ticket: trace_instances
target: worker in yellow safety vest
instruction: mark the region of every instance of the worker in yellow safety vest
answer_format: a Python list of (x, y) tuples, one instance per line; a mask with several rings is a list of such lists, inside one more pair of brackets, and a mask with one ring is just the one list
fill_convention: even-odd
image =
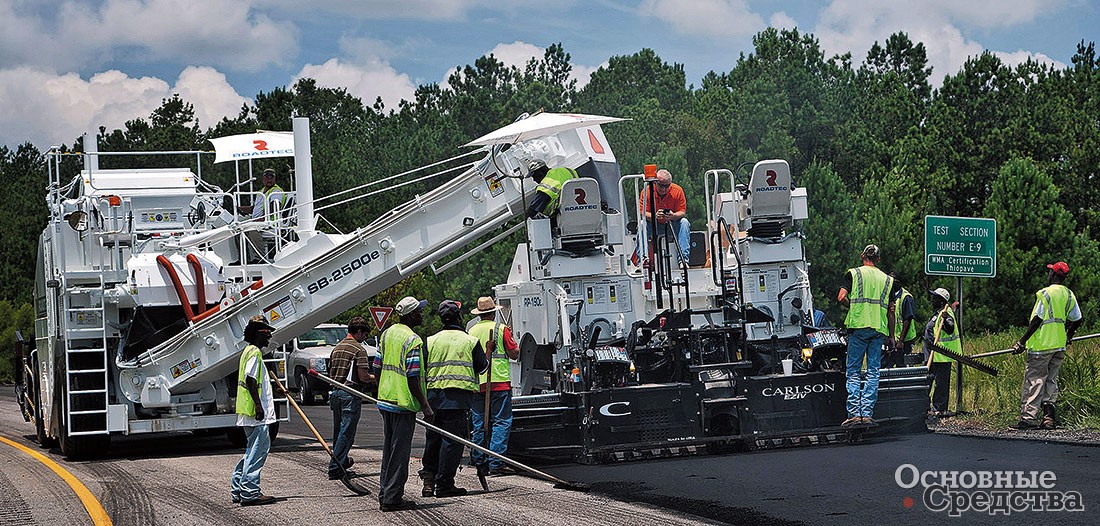
[[(426, 357), (422, 365), (422, 372), (426, 380), (428, 401), (435, 414), (433, 425), (466, 439), (471, 406), (475, 405), (474, 397), (478, 390), (477, 373), (487, 371), (489, 365), (478, 338), (466, 333), (461, 324), (461, 302), (446, 299), (437, 307), (443, 329), (428, 338)], [(455, 476), (463, 456), (464, 444), (428, 430), (423, 458), (423, 469), (420, 474), (423, 482), (422, 495), (426, 497), (453, 497), (466, 495), (468, 490), (455, 486)]]
[(916, 318), (915, 301), (911, 293), (905, 288), (900, 286), (895, 280), (895, 290), (892, 294), (893, 300), (893, 309), (891, 314), (898, 337), (896, 340), (895, 345), (885, 357), (882, 366), (886, 368), (906, 366), (906, 358), (911, 354), (914, 342), (918, 341), (918, 335)]
[(404, 499), (404, 487), (407, 480), (412, 437), (415, 427), (416, 412), (422, 411), (426, 420), (432, 420), (434, 413), (426, 399), (426, 387), (421, 375), (421, 357), (424, 345), (421, 337), (412, 330), (423, 321), (421, 312), (428, 302), (409, 296), (401, 299), (393, 309), (399, 315), (399, 321), (384, 331), (379, 337), (379, 346), (374, 361), (374, 368), (379, 370), (378, 408), (383, 420), (383, 440), (379, 498), (381, 512), (388, 512), (412, 509), (416, 507), (415, 501)]
[[(1055, 405), (1059, 392), (1057, 381), (1060, 366), (1064, 359), (1066, 347), (1081, 322), (1082, 314), (1074, 293), (1063, 284), (1070, 271), (1068, 264), (1061, 261), (1048, 265), (1048, 286), (1035, 293), (1036, 299), (1027, 330), (1014, 347), (1016, 355), (1027, 349), (1026, 367), (1022, 387), (1020, 420), (1015, 427), (1022, 430), (1041, 428), (1054, 429), (1058, 424)], [(1039, 422), (1039, 409), (1044, 413)]]
[(263, 361), (263, 349), (269, 344), (274, 328), (267, 324), (262, 314), (250, 319), (244, 330), (244, 339), (247, 344), (240, 357), (239, 364), (235, 408), (237, 416), (237, 426), (244, 428), (247, 439), (244, 455), (235, 467), (231, 479), (231, 497), (233, 502), (246, 506), (272, 504), (284, 499), (262, 494), (260, 487), (260, 473), (270, 450), (271, 440), (268, 425), (275, 423), (277, 418), (266, 366)]
[[(241, 212), (250, 213), (251, 221), (256, 222), (263, 220), (270, 221), (278, 221), (286, 208), (289, 201), (289, 196), (276, 182), (276, 172), (272, 169), (264, 169), (262, 176), (262, 186), (261, 191), (262, 197), (258, 196), (251, 206), (240, 206)], [(260, 262), (260, 258), (269, 256), (275, 240), (275, 234), (261, 230), (249, 230), (244, 232), (249, 244), (248, 248), (249, 262), (254, 263)]]
[[(938, 288), (930, 292), (934, 313), (926, 326), (924, 338), (926, 343), (938, 345), (948, 350), (961, 354), (961, 331), (950, 303), (950, 294), (945, 288)], [(954, 360), (945, 355), (935, 352), (930, 345), (926, 345), (927, 364), (933, 379), (930, 391), (931, 408), (929, 416), (942, 417), (950, 415), (948, 411), (951, 371)]]
[(527, 213), (528, 217), (534, 217), (538, 216), (549, 217), (556, 215), (560, 199), (560, 193), (565, 182), (578, 177), (577, 172), (571, 168), (559, 167), (547, 171), (538, 184), (535, 197), (529, 206)]
[[(510, 328), (499, 319), (502, 307), (490, 296), (478, 298), (477, 307), (470, 312), (481, 319), (469, 329), (470, 334), (478, 338), (487, 354), (491, 355), (489, 372), (480, 378), (481, 401), (474, 404), (472, 417), (473, 441), (501, 455), (506, 453), (513, 419), (512, 410), (511, 360), (519, 360), (520, 352)], [(512, 469), (496, 458), (473, 450), (472, 461), (484, 473), (496, 475), (507, 474)], [(489, 397), (487, 410), (484, 395)]]
[[(878, 394), (879, 373), (884, 341), (890, 349), (894, 346), (894, 324), (890, 313), (892, 309), (890, 296), (893, 286), (893, 279), (875, 266), (881, 258), (879, 248), (871, 243), (861, 253), (862, 266), (847, 270), (851, 286), (840, 288), (837, 298), (839, 302), (849, 302), (850, 306), (845, 322), (848, 332), (846, 375), (847, 400), (846, 405), (848, 417), (841, 425), (845, 427), (874, 424), (872, 417)], [(861, 369), (866, 358), (867, 369), (861, 381)]]
[(275, 170), (271, 169), (264, 169), (262, 176), (262, 182), (263, 186), (261, 189), (262, 199), (258, 198), (251, 209), (251, 217), (255, 220), (259, 220), (267, 213), (267, 219), (271, 221), (278, 219), (277, 213), (285, 208), (288, 201), (288, 194), (276, 183), (277, 177)]

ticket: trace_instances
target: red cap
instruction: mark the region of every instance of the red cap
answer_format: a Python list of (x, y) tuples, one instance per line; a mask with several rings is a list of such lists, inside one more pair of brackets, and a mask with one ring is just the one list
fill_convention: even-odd
[(1060, 261), (1053, 264), (1048, 264), (1047, 267), (1049, 269), (1060, 275), (1064, 276), (1068, 275), (1069, 271), (1069, 267), (1067, 263)]

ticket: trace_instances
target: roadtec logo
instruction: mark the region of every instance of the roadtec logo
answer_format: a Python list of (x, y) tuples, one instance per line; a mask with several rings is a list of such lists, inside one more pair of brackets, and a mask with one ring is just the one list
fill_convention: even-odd
[(758, 187), (754, 190), (757, 192), (785, 191), (789, 188), (784, 185), (779, 185), (777, 182), (778, 173), (774, 170), (770, 170), (766, 170), (766, 180), (767, 186)]
[(837, 385), (821, 383), (823, 384), (800, 385), (796, 385), (777, 387), (767, 387), (762, 390), (761, 395), (768, 397), (781, 397), (785, 400), (793, 400), (802, 399), (812, 393), (820, 393), (835, 392)]

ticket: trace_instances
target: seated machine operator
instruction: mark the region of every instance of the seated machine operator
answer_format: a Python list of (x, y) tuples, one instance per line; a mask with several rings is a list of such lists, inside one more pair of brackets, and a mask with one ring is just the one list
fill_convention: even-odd
[(639, 214), (646, 224), (648, 235), (651, 240), (655, 238), (652, 222), (654, 215), (654, 209), (658, 226), (656, 236), (674, 234), (679, 246), (680, 261), (687, 262), (690, 249), (690, 224), (686, 216), (686, 199), (683, 189), (678, 185), (671, 182), (672, 176), (668, 170), (662, 169), (656, 173), (657, 182), (652, 185), (655, 190), (654, 199), (654, 206), (650, 206), (649, 195), (649, 185), (642, 191), (639, 200)]

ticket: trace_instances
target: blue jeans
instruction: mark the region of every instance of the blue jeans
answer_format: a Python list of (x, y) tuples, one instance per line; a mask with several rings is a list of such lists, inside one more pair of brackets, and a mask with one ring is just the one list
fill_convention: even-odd
[[(341, 468), (341, 464), (345, 469), (348, 465), (348, 454), (353, 444), (361, 414), (362, 400), (342, 390), (336, 389), (329, 393), (329, 404), (333, 414), (333, 444), (332, 448), (335, 459), (330, 459), (328, 470), (329, 476), (343, 477), (345, 470)], [(335, 460), (339, 460), (340, 464)]]
[(231, 493), (233, 497), (239, 498), (243, 501), (253, 500), (263, 496), (260, 487), (260, 472), (266, 461), (270, 449), (271, 441), (267, 423), (255, 426), (249, 426), (245, 428), (247, 436), (247, 442), (243, 458), (236, 465), (231, 480)]
[[(686, 217), (676, 221), (675, 220), (665, 224), (658, 224), (657, 231), (660, 236), (668, 235), (670, 229), (678, 242), (681, 261), (686, 262), (690, 251), (690, 223)], [(646, 221), (647, 231), (651, 244), (657, 241), (651, 222)], [(676, 250), (676, 246), (669, 246), (672, 251)]]
[[(881, 363), (882, 351), (885, 336), (874, 329), (866, 328), (859, 328), (849, 332), (848, 337), (846, 372), (846, 388), (848, 393), (846, 406), (849, 417), (861, 416), (871, 418), (878, 396), (879, 372)], [(865, 355), (867, 360), (867, 369), (861, 389), (860, 375)]]
[[(488, 449), (502, 455), (506, 454), (509, 436), (512, 423), (512, 396), (511, 391), (491, 391), (490, 399), (491, 435)], [(485, 412), (484, 396), (476, 396), (472, 409), (472, 442), (484, 446), (484, 436), (483, 432)], [(473, 449), (471, 455), (474, 465), (480, 465), (487, 456), (490, 470), (500, 469), (504, 462)]]

